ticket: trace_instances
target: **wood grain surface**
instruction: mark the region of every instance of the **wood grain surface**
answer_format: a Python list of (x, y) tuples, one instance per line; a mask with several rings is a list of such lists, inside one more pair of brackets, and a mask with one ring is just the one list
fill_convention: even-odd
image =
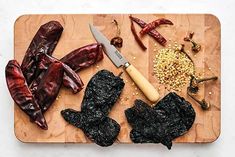
[[(206, 14), (139, 14), (133, 15), (142, 19), (147, 22), (150, 22), (157, 18), (164, 17), (171, 20), (175, 26), (164, 26), (157, 28), (162, 35), (171, 40), (167, 43), (184, 43), (189, 51), (192, 45), (183, 41), (188, 32), (195, 31), (194, 39), (202, 45), (202, 50), (195, 56), (191, 51), (189, 54), (195, 62), (197, 74), (208, 76), (215, 75), (219, 76), (219, 80), (201, 85), (199, 93), (200, 98), (204, 98), (212, 104), (211, 108), (207, 111), (202, 111), (198, 104), (196, 103), (186, 95), (186, 86), (182, 91), (177, 93), (191, 102), (196, 112), (196, 119), (194, 124), (188, 133), (174, 140), (175, 142), (194, 143), (201, 143), (212, 142), (216, 140), (220, 134), (221, 124), (221, 86), (220, 82), (221, 66), (221, 42), (220, 25), (219, 21), (215, 16)], [(144, 53), (136, 42), (130, 30), (130, 20), (127, 14), (111, 14), (87, 15), (25, 15), (21, 16), (16, 20), (14, 29), (14, 49), (15, 59), (21, 62), (30, 43), (35, 33), (41, 25), (51, 20), (57, 20), (63, 25), (64, 29), (60, 40), (53, 54), (53, 56), (59, 59), (76, 48), (95, 42), (87, 24), (92, 24), (100, 30), (110, 39), (116, 35), (116, 27), (111, 23), (114, 18), (119, 22), (121, 30), (121, 36), (125, 42), (120, 50), (126, 57), (159, 91), (161, 98), (169, 92), (163, 86), (158, 84), (158, 80), (153, 75), (153, 57), (157, 54), (153, 50), (163, 48), (154, 40), (148, 36), (144, 36), (142, 40), (148, 48)], [(82, 131), (65, 122), (61, 116), (60, 111), (67, 108), (72, 108), (80, 111), (80, 106), (84, 93), (85, 88), (79, 93), (74, 95), (71, 91), (62, 87), (59, 94), (58, 98), (51, 107), (45, 114), (46, 119), (50, 130), (45, 131), (40, 129), (34, 124), (30, 122), (28, 117), (15, 104), (14, 115), (14, 124), (15, 134), (18, 139), (23, 142), (69, 143), (90, 143), (91, 141), (84, 135)], [(132, 106), (136, 98), (147, 101), (141, 93), (135, 86), (126, 73), (122, 75), (126, 84), (120, 98), (111, 111), (109, 116), (116, 120), (121, 126), (121, 130), (117, 140), (118, 143), (131, 143), (129, 133), (131, 129), (127, 122), (124, 114), (124, 110)], [(102, 69), (107, 69), (118, 75), (123, 69), (117, 69), (105, 55), (104, 59), (99, 63), (84, 70), (79, 73), (85, 85), (96, 72)], [(140, 29), (136, 24), (136, 28), (139, 32)]]

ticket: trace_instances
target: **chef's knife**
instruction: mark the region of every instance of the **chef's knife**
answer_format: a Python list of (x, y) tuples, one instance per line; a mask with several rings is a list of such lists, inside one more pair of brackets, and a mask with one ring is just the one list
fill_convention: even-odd
[(143, 93), (150, 101), (155, 102), (159, 99), (159, 94), (158, 92), (142, 74), (132, 65), (127, 61), (113, 45), (111, 45), (109, 40), (97, 29), (94, 26), (90, 25), (89, 25), (92, 33), (97, 42), (102, 44), (104, 48), (104, 50), (107, 56), (109, 57), (116, 67), (124, 67), (125, 70), (129, 75), (135, 83)]

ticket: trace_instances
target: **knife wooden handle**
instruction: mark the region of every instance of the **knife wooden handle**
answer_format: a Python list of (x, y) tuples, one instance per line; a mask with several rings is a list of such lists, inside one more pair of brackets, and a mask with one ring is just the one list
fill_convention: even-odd
[(135, 83), (147, 98), (152, 102), (156, 102), (159, 98), (159, 94), (158, 92), (153, 86), (133, 65), (129, 65), (129, 63), (127, 67), (126, 65), (126, 71)]

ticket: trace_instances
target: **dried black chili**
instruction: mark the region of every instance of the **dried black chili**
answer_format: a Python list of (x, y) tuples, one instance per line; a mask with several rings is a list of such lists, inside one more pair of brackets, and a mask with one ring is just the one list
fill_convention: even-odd
[(132, 33), (134, 36), (134, 37), (138, 44), (142, 49), (142, 50), (146, 50), (147, 48), (146, 47), (141, 40), (137, 34), (136, 30), (134, 26), (134, 24), (132, 20), (130, 20), (131, 22), (131, 29)]
[(141, 100), (135, 100), (133, 107), (129, 108), (125, 110), (125, 114), (128, 122), (132, 128), (130, 132), (130, 139), (135, 143), (161, 143), (171, 150), (172, 145), (172, 141), (176, 138), (188, 132), (188, 131), (192, 126), (195, 120), (196, 113), (191, 104), (182, 97), (173, 92), (168, 94), (153, 107), (149, 105)]
[(44, 112), (49, 108), (56, 98), (59, 92), (63, 79), (64, 71), (63, 64), (60, 62), (54, 61), (56, 62), (51, 63), (47, 70), (45, 74), (42, 78), (34, 95), (35, 99), (35, 100), (39, 105), (41, 108), (42, 112)]
[(97, 43), (92, 43), (94, 44), (87, 45), (77, 49), (68, 54), (61, 59), (59, 60), (61, 61), (67, 65), (75, 71), (79, 71), (80, 70), (88, 67), (94, 64), (103, 59), (103, 54), (102, 45)]
[(142, 28), (142, 30), (140, 32), (141, 35), (143, 35), (149, 32), (159, 26), (164, 24), (173, 25), (173, 23), (169, 20), (164, 18), (160, 18), (160, 19), (155, 20), (150, 23), (146, 24), (144, 28)]
[(201, 50), (201, 45), (200, 45), (193, 40), (192, 39), (194, 35), (194, 32), (189, 33), (189, 36), (185, 37), (184, 40), (185, 41), (187, 41), (192, 43), (192, 51), (197, 53), (198, 52)]
[(86, 136), (96, 143), (101, 146), (109, 146), (113, 144), (117, 137), (120, 130), (120, 125), (114, 120), (108, 117), (110, 111), (118, 99), (123, 89), (125, 84), (123, 80), (119, 76), (115, 76), (112, 72), (105, 70), (101, 70), (94, 75), (89, 82), (86, 88), (83, 100), (82, 99), (81, 111), (76, 111), (72, 109), (66, 109), (60, 112), (61, 114), (66, 121), (71, 124), (83, 130)]
[[(147, 33), (154, 38), (157, 42), (163, 46), (165, 46), (165, 45), (167, 41), (159, 32), (155, 30), (151, 30), (151, 31)], [(130, 15), (130, 19), (136, 23), (142, 28), (143, 28), (148, 24), (146, 23), (142, 20), (138, 18), (131, 16)]]
[(51, 55), (56, 46), (61, 35), (63, 30), (63, 28), (59, 22), (55, 21), (51, 21), (41, 26), (35, 35), (28, 48), (25, 55), (22, 63), (21, 66), (22, 71), (25, 77), (28, 84), (30, 84), (35, 77), (36, 65), (35, 60), (35, 56), (39, 53), (44, 53), (50, 55)]
[(118, 48), (121, 48), (123, 43), (123, 39), (120, 37), (121, 31), (120, 27), (117, 21), (114, 19), (113, 22), (116, 26), (117, 28), (117, 32), (115, 37), (111, 39), (110, 44), (113, 45)]
[(34, 98), (32, 94), (27, 85), (26, 80), (21, 70), (20, 66), (16, 60), (10, 60), (7, 65), (5, 70), (6, 74), (6, 80), (8, 87), (9, 90), (12, 97), (15, 102), (20, 108), (23, 111), (30, 117), (31, 121), (35, 122), (40, 128), (47, 130), (48, 128), (46, 121), (38, 104), (36, 103)]

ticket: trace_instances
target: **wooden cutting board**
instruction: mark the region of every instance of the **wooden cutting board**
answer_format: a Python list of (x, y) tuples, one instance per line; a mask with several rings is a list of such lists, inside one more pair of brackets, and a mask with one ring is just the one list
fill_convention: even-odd
[[(196, 120), (189, 132), (175, 140), (175, 142), (196, 143), (212, 142), (216, 140), (220, 134), (221, 124), (221, 85), (220, 81), (221, 67), (221, 33), (220, 22), (215, 16), (206, 14), (139, 14), (133, 15), (149, 23), (157, 18), (164, 17), (171, 20), (175, 26), (163, 26), (157, 29), (166, 39), (170, 39), (169, 43), (175, 44), (174, 42), (186, 44), (186, 49), (190, 50), (191, 47), (190, 43), (185, 43), (183, 39), (189, 31), (195, 31), (194, 39), (202, 45), (202, 50), (195, 56), (191, 51), (189, 53), (196, 65), (196, 72), (203, 76), (217, 75), (219, 80), (201, 85), (199, 94), (201, 98), (205, 97), (212, 105), (208, 111), (202, 111), (198, 104), (196, 103), (186, 95), (186, 86), (182, 91), (177, 93), (191, 102), (196, 112)], [(159, 90), (161, 98), (169, 92), (163, 86), (158, 84), (158, 80), (153, 75), (153, 58), (155, 55), (154, 49), (158, 49), (163, 48), (157, 42), (147, 35), (143, 39), (144, 44), (149, 48), (144, 53), (137, 44), (130, 30), (130, 20), (127, 14), (110, 14), (88, 15), (25, 15), (21, 16), (16, 20), (14, 29), (14, 49), (15, 59), (21, 62), (28, 46), (39, 27), (43, 24), (51, 20), (57, 20), (63, 25), (64, 29), (60, 40), (53, 54), (53, 56), (59, 59), (76, 48), (95, 42), (87, 24), (92, 24), (100, 30), (110, 39), (116, 35), (116, 27), (111, 23), (114, 18), (119, 22), (121, 30), (121, 36), (124, 42), (121, 52), (141, 73), (145, 75), (156, 88), (160, 88)], [(60, 111), (67, 108), (72, 108), (80, 111), (80, 106), (84, 93), (85, 88), (79, 93), (74, 95), (71, 91), (62, 87), (58, 97), (50, 109), (46, 112), (45, 116), (50, 130), (45, 131), (40, 129), (34, 124), (29, 122), (29, 118), (15, 104), (14, 115), (15, 113), (14, 122), (15, 134), (18, 139), (23, 142), (69, 143), (90, 143), (91, 141), (84, 135), (82, 131), (65, 122), (61, 116)], [(131, 129), (127, 122), (124, 114), (124, 110), (132, 106), (136, 98), (147, 101), (141, 93), (132, 83), (133, 83), (126, 73), (122, 75), (126, 84), (120, 98), (113, 108), (109, 116), (116, 120), (121, 126), (121, 130), (117, 140), (118, 143), (131, 143), (129, 133)], [(87, 83), (96, 72), (102, 69), (107, 69), (118, 75), (123, 69), (117, 69), (105, 55), (103, 61), (80, 72), (79, 73), (86, 87)], [(140, 29), (136, 24), (136, 28), (139, 32)]]

